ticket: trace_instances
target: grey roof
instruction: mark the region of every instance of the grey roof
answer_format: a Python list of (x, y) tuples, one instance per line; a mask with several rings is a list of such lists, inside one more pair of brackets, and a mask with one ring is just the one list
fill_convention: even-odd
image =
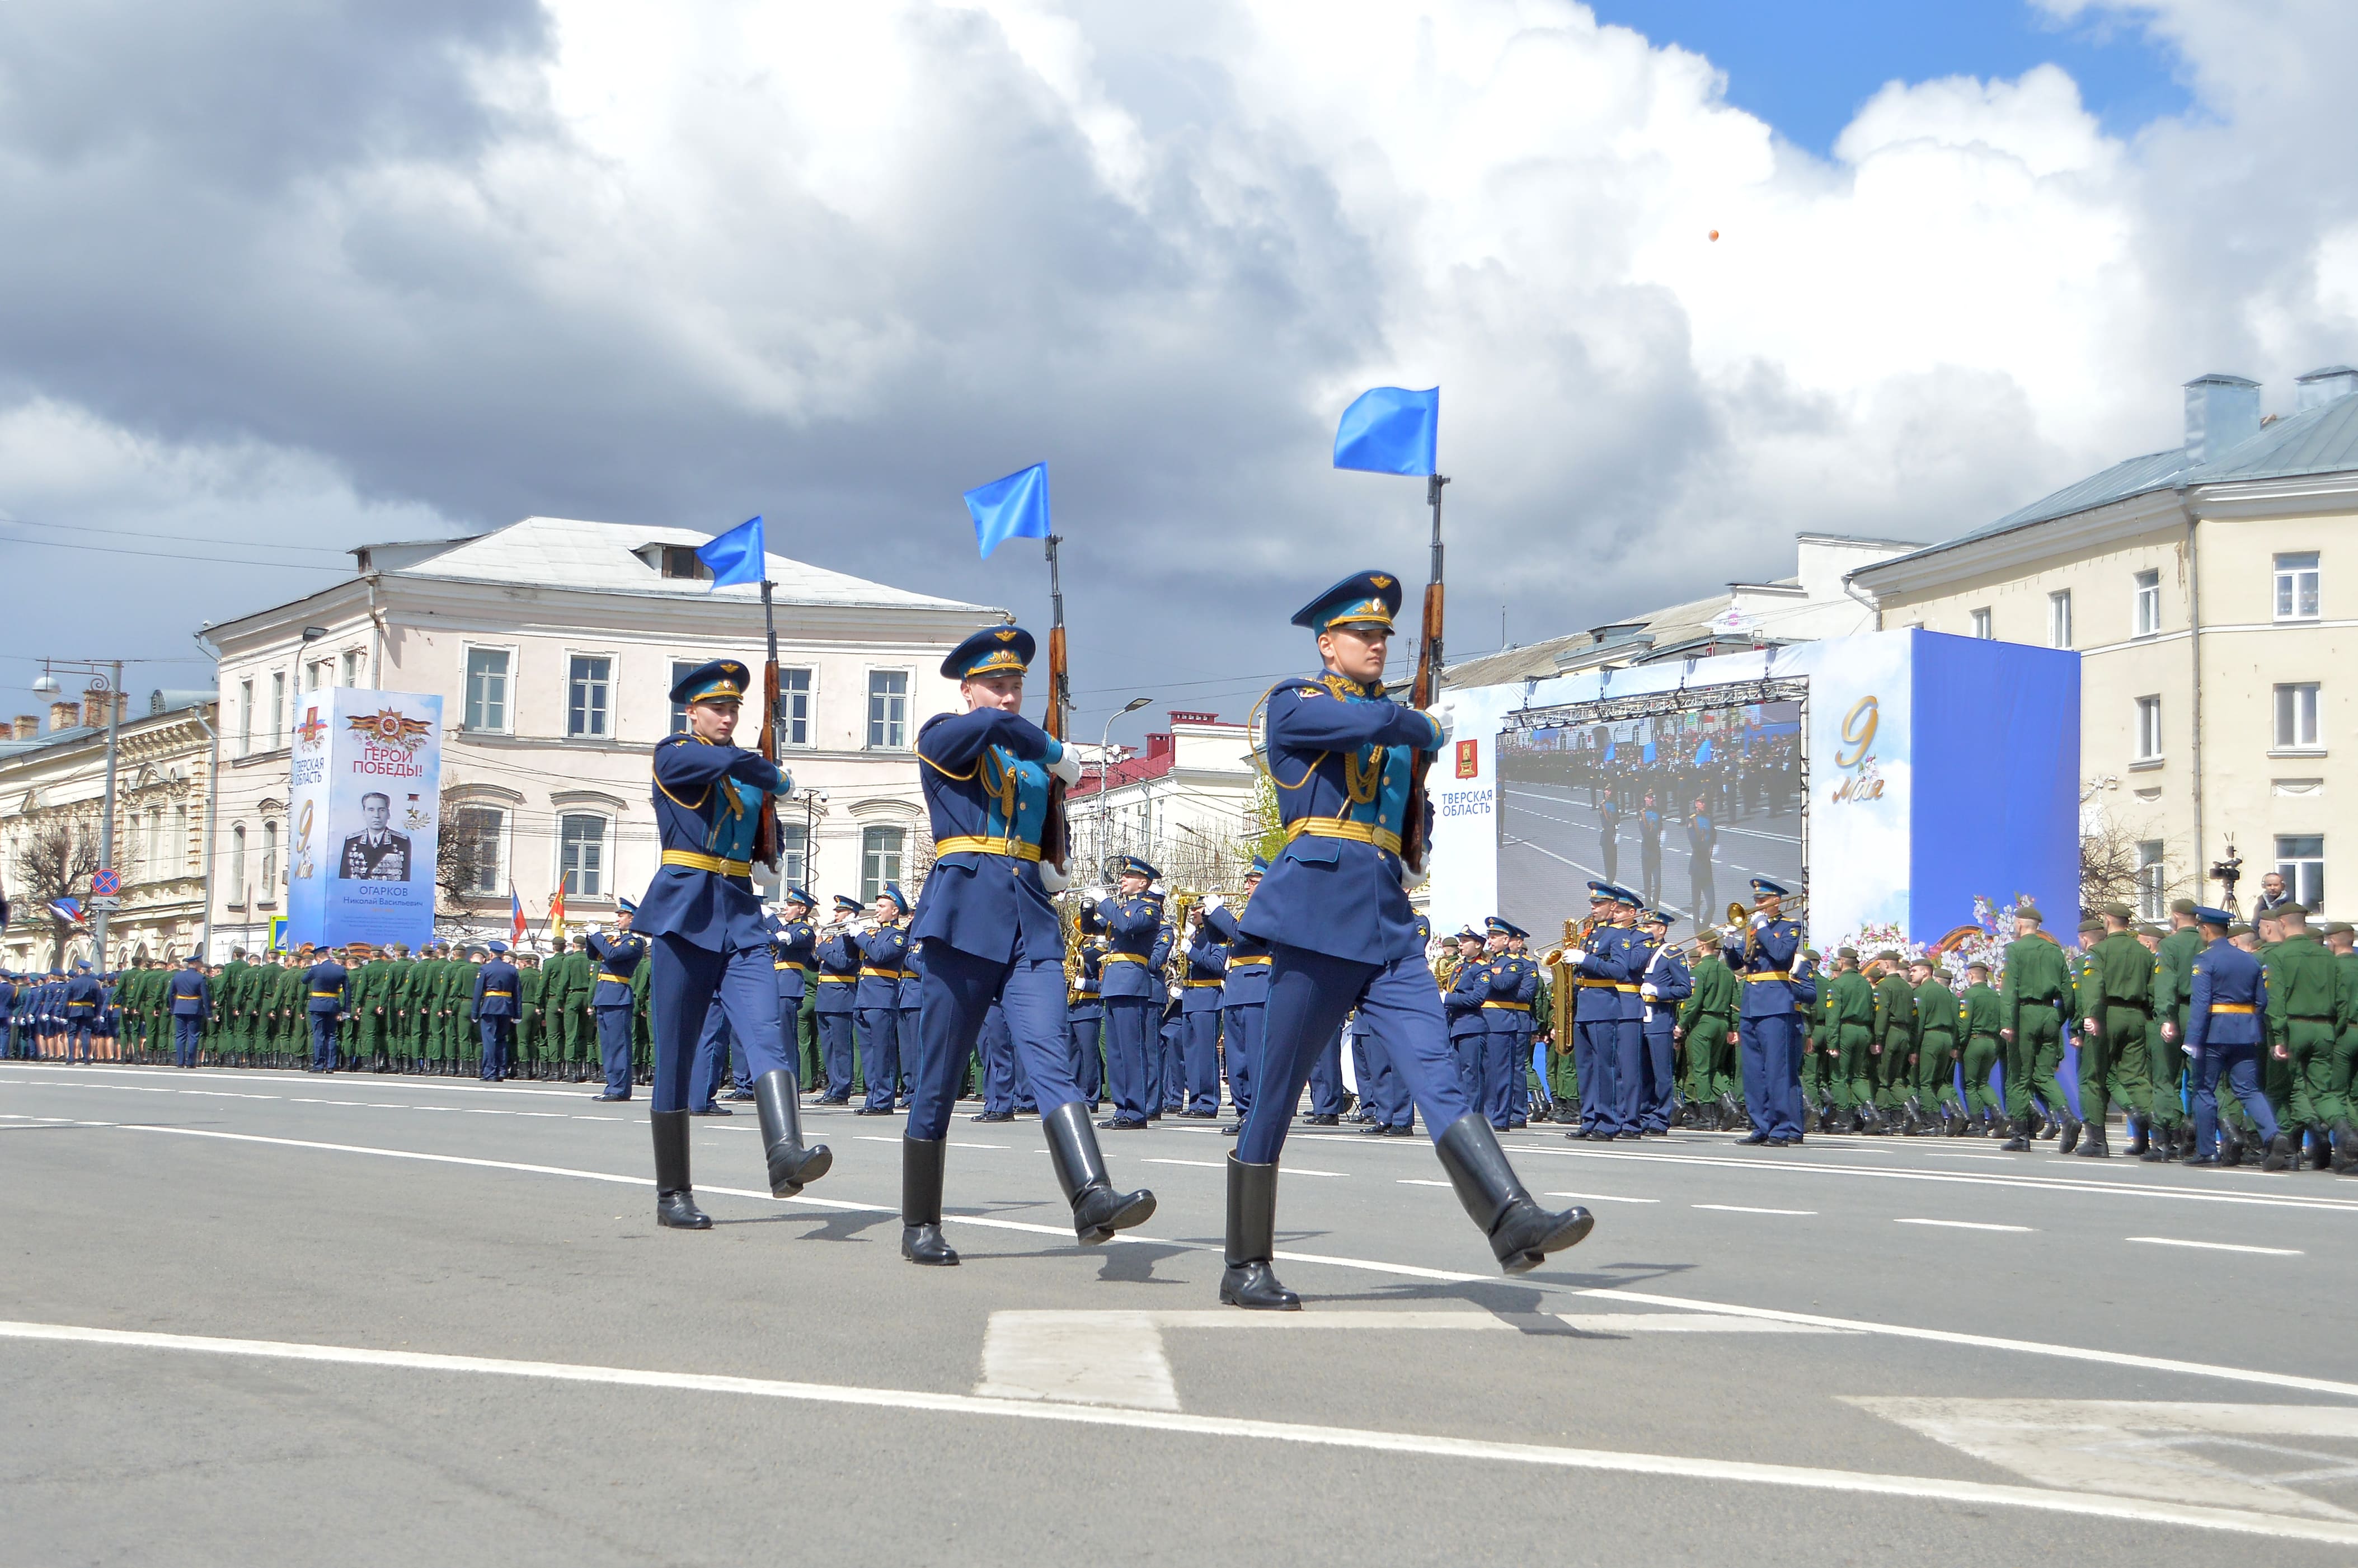
[[(1915, 560), (1972, 542), (2090, 510), (2140, 494), (2197, 484), (2253, 481), (2358, 470), (2358, 396), (2346, 396), (2267, 423), (2255, 435), (2229, 449), (2212, 464), (2194, 461), (2183, 448), (2131, 458), (2034, 502), (1987, 524), (1881, 563), (1877, 567)], [(1877, 568), (1870, 567), (1855, 575), (1866, 576)]]
[[(46, 731), (27, 740), (0, 739), (0, 761), (11, 761), (50, 747), (103, 741), (106, 730), (103, 725), (82, 725)], [(209, 704), (216, 698), (211, 690), (168, 691), (151, 694), (149, 708), (144, 712), (124, 711), (118, 730), (126, 730), (145, 720)]]

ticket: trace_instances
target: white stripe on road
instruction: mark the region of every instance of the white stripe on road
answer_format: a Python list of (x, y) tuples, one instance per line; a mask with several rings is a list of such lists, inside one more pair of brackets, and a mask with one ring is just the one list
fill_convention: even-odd
[(1599, 1195), (1567, 1192), (1549, 1192), (1542, 1195), (1549, 1197), (1566, 1198), (1588, 1202), (1603, 1202), (1629, 1203), (1653, 1205), (1660, 1204), (1662, 1200), (1654, 1198), (1630, 1197), (1615, 1195)]
[(51, 1324), (0, 1322), (0, 1338), (86, 1346), (786, 1400), (813, 1403), (1283, 1443), (1368, 1452), (1656, 1476), (1722, 1485), (1731, 1482), (2038, 1511), (2358, 1546), (2358, 1527), (2342, 1521), (2286, 1517), (2092, 1493), (2054, 1491), (2029, 1487), (1697, 1457), (1561, 1447), (1307, 1424), (867, 1387), (830, 1385), (613, 1367), (114, 1330)]
[[(1146, 1163), (1223, 1170), (1227, 1169), (1227, 1162), (1198, 1161), (1168, 1157), (1141, 1157), (1141, 1162)], [(1289, 1166), (1282, 1166), (1282, 1173), (1286, 1176), (1331, 1177), (1345, 1177), (1347, 1173)]]
[(1451, 1184), (1444, 1180), (1415, 1178), (1396, 1179), (1396, 1184), (1409, 1184), (1433, 1187), (1448, 1187)]
[(2271, 1256), (2303, 1256), (2302, 1249), (2297, 1249), (2212, 1242), (2155, 1237), (2131, 1237), (2125, 1239), (2130, 1242)]
[(1696, 1204), (1689, 1206), (1697, 1209), (1761, 1215), (1800, 1217), (1813, 1217), (1817, 1211), (1806, 1211), (1779, 1208), (1715, 1204)]
[(2029, 1232), (2034, 1228), (2024, 1226), (1927, 1218), (1895, 1218), (1894, 1223), (1920, 1226), (1959, 1228), (1996, 1232)]

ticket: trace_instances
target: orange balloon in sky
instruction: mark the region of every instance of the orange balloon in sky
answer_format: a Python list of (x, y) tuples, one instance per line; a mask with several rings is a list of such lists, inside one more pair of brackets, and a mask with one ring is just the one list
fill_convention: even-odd
[(1715, 229), (1709, 232), (1709, 240), (1715, 243), (1720, 237), (1720, 232)]

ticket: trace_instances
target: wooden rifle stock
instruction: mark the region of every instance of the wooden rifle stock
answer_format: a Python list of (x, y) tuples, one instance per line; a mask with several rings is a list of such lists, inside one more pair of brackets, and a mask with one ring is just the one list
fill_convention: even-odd
[[(763, 759), (775, 766), (779, 754), (779, 735), (780, 671), (773, 627), (769, 633), (769, 649), (764, 673), (763, 720), (758, 741), (759, 751)], [(757, 825), (752, 859), (773, 872), (779, 869), (782, 857), (782, 838), (774, 795), (764, 795)], [(765, 581), (763, 586), (766, 616), (771, 586)]]
[[(1424, 595), (1419, 659), (1411, 694), (1411, 704), (1421, 710), (1432, 707), (1437, 693), (1444, 625), (1444, 584), (1437, 578), (1429, 583)], [(1425, 860), (1426, 773), (1436, 753), (1419, 750), (1412, 758), (1412, 773), (1402, 827), (1402, 860), (1412, 872), (1423, 871)]]
[[(1062, 742), (1067, 740), (1066, 706), (1068, 678), (1065, 633), (1061, 619), (1061, 594), (1057, 595), (1058, 620), (1050, 632), (1048, 652), (1049, 694), (1044, 729), (1051, 738)], [(1070, 836), (1065, 806), (1065, 786), (1062, 779), (1050, 778), (1042, 838), (1043, 858), (1060, 873), (1066, 872), (1070, 856)]]

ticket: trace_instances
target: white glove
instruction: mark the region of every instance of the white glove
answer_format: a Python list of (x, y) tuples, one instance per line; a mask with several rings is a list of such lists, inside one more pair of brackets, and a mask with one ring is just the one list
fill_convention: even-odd
[(1454, 726), (1454, 702), (1444, 701), (1422, 711), (1436, 725), (1444, 741), (1450, 739)]
[(1206, 914), (1223, 908), (1223, 901), (1218, 893), (1213, 892), (1206, 895), (1198, 906), (1199, 910)]
[(1169, 998), (1174, 1000), (1179, 1000), (1183, 994), (1183, 987), (1177, 983), (1174, 982), (1167, 987)]
[(1057, 870), (1051, 862), (1044, 859), (1038, 864), (1038, 873), (1044, 890), (1053, 895), (1065, 891), (1070, 886), (1070, 879), (1067, 873)]
[(1076, 786), (1081, 777), (1081, 765), (1076, 748), (1065, 744), (1057, 761), (1045, 764), (1047, 773), (1053, 777), (1062, 781), (1068, 786)]
[(1767, 911), (1758, 911), (1752, 915), (1749, 922), (1750, 927), (1757, 931), (1764, 928), (1771, 923), (1771, 917)]
[(1403, 861), (1402, 866), (1402, 886), (1404, 891), (1412, 892), (1423, 887), (1428, 879), (1429, 871), (1424, 870), (1411, 871)]
[(1645, 983), (1639, 988), (1641, 996), (1650, 1000), (1658, 997), (1660, 993), (1657, 987), (1651, 983)]
[(1102, 903), (1109, 896), (1109, 890), (1099, 884), (1093, 884), (1083, 892), (1083, 899), (1093, 904)]

